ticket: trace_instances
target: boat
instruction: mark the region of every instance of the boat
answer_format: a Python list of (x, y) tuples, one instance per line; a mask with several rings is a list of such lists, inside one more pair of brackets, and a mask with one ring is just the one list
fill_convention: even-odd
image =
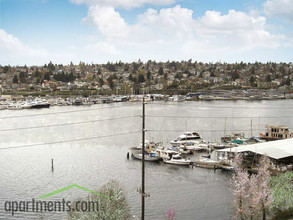
[[(155, 153), (157, 148), (160, 146), (161, 142), (156, 142), (145, 140), (145, 152), (150, 153)], [(140, 146), (136, 147), (131, 147), (130, 149), (133, 154), (136, 154), (141, 153), (142, 149), (142, 147)]]
[(156, 155), (163, 160), (168, 159), (168, 160), (174, 157), (175, 158), (177, 158), (181, 156), (179, 152), (178, 154), (178, 151), (173, 149), (166, 149), (163, 147), (158, 147), (156, 150)]
[(84, 104), (81, 98), (78, 98), (72, 102), (72, 105), (83, 105)]
[(184, 146), (180, 146), (179, 151), (180, 153), (185, 154), (192, 154), (192, 151), (188, 149)]
[[(154, 153), (150, 154), (148, 153), (144, 155), (144, 160), (147, 161), (151, 162), (155, 162), (160, 160), (160, 158)], [(134, 158), (141, 160), (142, 160), (142, 154), (140, 153), (138, 154), (132, 154)]]
[(218, 161), (212, 160), (208, 158), (203, 158), (201, 159), (200, 159), (194, 162), (195, 166), (205, 168), (214, 169), (218, 168), (220, 163)]
[(236, 166), (233, 166), (232, 164), (224, 162), (221, 162), (219, 165), (220, 168), (225, 171), (235, 171), (236, 170)]
[(181, 135), (176, 139), (170, 142), (172, 146), (177, 147), (186, 143), (190, 143), (199, 144), (202, 139), (198, 133), (196, 132), (186, 132), (182, 135)]
[(213, 142), (208, 144), (211, 149), (224, 149), (225, 147), (225, 145), (217, 142)]
[(40, 100), (36, 100), (32, 102), (31, 103), (31, 108), (33, 109), (48, 108), (50, 107), (50, 104), (46, 101)]
[(164, 163), (169, 164), (178, 165), (185, 166), (189, 166), (191, 164), (191, 160), (189, 159), (185, 159), (180, 156), (178, 157), (179, 156), (174, 157), (174, 156), (170, 159), (166, 159), (165, 158)]
[(266, 141), (278, 140), (290, 138), (293, 138), (293, 132), (289, 132), (289, 128), (283, 125), (277, 126), (267, 125), (266, 128), (265, 134), (260, 134), (261, 139), (268, 140)]
[(233, 134), (226, 135), (223, 137), (221, 137), (221, 142), (224, 143), (229, 143), (237, 139), (243, 139), (244, 137), (244, 133), (231, 133)]

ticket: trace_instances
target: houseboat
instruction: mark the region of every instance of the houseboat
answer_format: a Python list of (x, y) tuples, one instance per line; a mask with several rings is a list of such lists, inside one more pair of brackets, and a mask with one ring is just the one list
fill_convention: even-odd
[(267, 141), (278, 140), (290, 138), (293, 138), (293, 132), (289, 132), (289, 128), (283, 125), (277, 126), (267, 125), (266, 128), (265, 134), (262, 134), (261, 132), (260, 136), (261, 138), (267, 140)]

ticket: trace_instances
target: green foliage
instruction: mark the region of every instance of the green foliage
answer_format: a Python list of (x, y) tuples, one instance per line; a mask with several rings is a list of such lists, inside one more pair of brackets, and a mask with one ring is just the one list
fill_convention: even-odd
[(68, 74), (66, 72), (66, 74), (63, 72), (59, 73), (61, 72), (57, 73), (58, 74), (54, 75), (54, 79), (58, 81), (67, 82), (71, 82), (75, 80), (75, 77), (72, 72)]
[(143, 74), (139, 74), (138, 79), (138, 83), (146, 82), (145, 81), (145, 79)]
[(14, 75), (13, 79), (13, 83), (16, 84), (18, 84), (18, 79), (17, 75)]
[(55, 65), (50, 61), (49, 65), (48, 63), (48, 68), (52, 71), (56, 70), (55, 69)]
[(239, 73), (236, 71), (234, 71), (232, 75), (232, 80), (234, 81), (239, 78)]
[(150, 80), (151, 78), (151, 72), (149, 70), (147, 73), (147, 79)]
[(288, 76), (285, 82), (286, 85), (289, 86), (290, 86), (290, 82), (291, 84), (290, 79)]
[(26, 82), (26, 79), (28, 75), (26, 72), (20, 72), (19, 77), (20, 82), (22, 83)]
[(98, 81), (100, 86), (103, 86), (104, 85), (104, 81), (102, 77), (100, 77)]
[(163, 75), (164, 73), (163, 69), (164, 68), (160, 67), (158, 73), (159, 75)]
[[(98, 201), (99, 207), (99, 211), (77, 212), (68, 212), (68, 219), (73, 220), (87, 220), (94, 219), (121, 220), (125, 220), (130, 219), (130, 209), (126, 199), (126, 197), (121, 186), (120, 186), (118, 182), (112, 181), (102, 186), (98, 193), (102, 194), (107, 196), (111, 198), (107, 198), (94, 194), (92, 194), (82, 201)], [(74, 207), (75, 203), (71, 206)]]
[(268, 74), (266, 77), (266, 82), (271, 82), (271, 76)]
[(293, 172), (287, 172), (271, 178), (271, 186), (273, 190), (272, 197), (273, 195), (272, 211), (275, 213), (289, 209), (293, 209)]
[(111, 75), (108, 79), (108, 83), (110, 88), (113, 90), (114, 88), (114, 84), (112, 76)]
[(50, 73), (48, 72), (46, 72), (44, 76), (44, 80), (50, 80)]

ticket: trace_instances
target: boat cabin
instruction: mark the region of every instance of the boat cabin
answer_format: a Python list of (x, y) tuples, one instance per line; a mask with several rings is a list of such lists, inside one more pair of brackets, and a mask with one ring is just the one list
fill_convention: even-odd
[(278, 140), (282, 139), (293, 138), (293, 133), (291, 132), (290, 134), (288, 127), (282, 125), (278, 126), (267, 125), (266, 128), (265, 134), (260, 134), (262, 139), (271, 140)]

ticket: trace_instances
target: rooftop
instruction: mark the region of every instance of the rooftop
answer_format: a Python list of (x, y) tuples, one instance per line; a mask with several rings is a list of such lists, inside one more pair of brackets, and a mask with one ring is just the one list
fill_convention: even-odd
[(257, 154), (265, 155), (271, 158), (278, 159), (280, 159), (293, 156), (293, 137), (289, 139), (279, 140), (261, 143), (249, 145), (243, 145), (238, 147), (222, 149), (223, 150), (218, 150), (218, 152), (239, 152), (239, 153), (248, 151), (253, 152)]

